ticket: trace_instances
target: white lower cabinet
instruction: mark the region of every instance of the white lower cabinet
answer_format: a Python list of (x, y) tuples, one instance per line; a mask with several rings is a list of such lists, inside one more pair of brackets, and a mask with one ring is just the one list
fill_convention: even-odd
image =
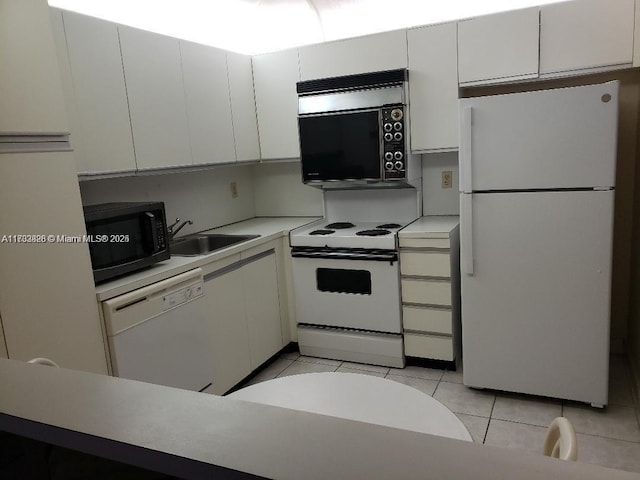
[(275, 244), (256, 248), (203, 267), (205, 283), (205, 306), (212, 324), (214, 356), (212, 393), (223, 394), (233, 387), (281, 349), (284, 343), (282, 334), (276, 253)]
[(399, 234), (404, 344), (405, 356), (448, 361), (456, 361), (460, 354), (460, 314), (458, 217), (449, 216), (422, 217)]

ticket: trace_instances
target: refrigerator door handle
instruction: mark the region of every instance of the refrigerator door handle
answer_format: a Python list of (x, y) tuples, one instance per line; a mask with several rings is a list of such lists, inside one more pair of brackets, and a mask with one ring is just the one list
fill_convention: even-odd
[(460, 226), (461, 270), (463, 274), (474, 275), (473, 238), (473, 194), (460, 194), (460, 212), (461, 224)]
[(470, 106), (462, 107), (461, 114), (460, 147), (460, 174), (459, 172), (460, 183), (459, 187), (461, 192), (470, 193), (472, 192), (472, 107)]

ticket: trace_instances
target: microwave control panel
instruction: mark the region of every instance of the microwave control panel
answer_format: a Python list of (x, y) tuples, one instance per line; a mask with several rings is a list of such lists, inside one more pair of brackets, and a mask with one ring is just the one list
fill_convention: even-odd
[(383, 175), (385, 180), (402, 180), (406, 178), (405, 159), (406, 148), (405, 129), (405, 120), (404, 109), (402, 105), (396, 106), (386, 106), (382, 108), (382, 118), (383, 160)]

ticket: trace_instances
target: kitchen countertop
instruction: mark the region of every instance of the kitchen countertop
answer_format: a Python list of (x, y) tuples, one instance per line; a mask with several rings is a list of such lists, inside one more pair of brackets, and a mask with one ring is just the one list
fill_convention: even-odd
[(118, 378), (0, 358), (0, 429), (37, 440), (184, 478), (241, 478), (314, 479), (340, 478), (361, 479), (419, 478), (492, 480), (497, 478), (591, 480), (640, 480), (640, 475), (577, 462), (563, 461), (528, 452), (507, 449), (354, 421)]
[(450, 232), (456, 228), (459, 224), (459, 216), (446, 216), (424, 216), (419, 218), (409, 225), (400, 230), (399, 237), (404, 238), (422, 238), (426, 237), (433, 238), (449, 238)]
[(168, 278), (248, 249), (279, 238), (286, 234), (293, 229), (314, 221), (318, 220), (318, 217), (257, 217), (250, 219), (213, 229), (200, 232), (201, 233), (212, 233), (252, 235), (260, 235), (260, 237), (203, 255), (187, 257), (181, 256), (173, 256), (169, 259), (158, 263), (148, 268), (96, 286), (96, 297), (100, 302)]

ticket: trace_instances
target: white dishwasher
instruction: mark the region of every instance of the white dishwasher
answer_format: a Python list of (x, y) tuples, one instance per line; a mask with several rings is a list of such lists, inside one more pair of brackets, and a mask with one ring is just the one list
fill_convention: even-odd
[(102, 302), (105, 323), (114, 375), (120, 377), (185, 389), (201, 391), (213, 383), (213, 361), (211, 325), (207, 322), (203, 304), (204, 296), (202, 270), (198, 268)]

